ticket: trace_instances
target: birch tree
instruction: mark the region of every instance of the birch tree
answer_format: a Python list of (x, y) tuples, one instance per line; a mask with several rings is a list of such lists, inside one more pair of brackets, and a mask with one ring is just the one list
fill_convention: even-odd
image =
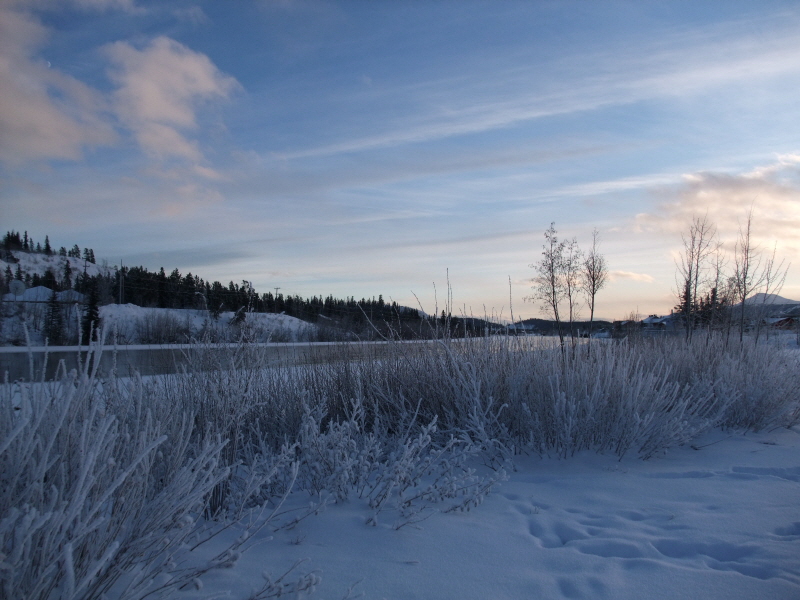
[(736, 297), (740, 304), (739, 333), (739, 338), (742, 342), (745, 328), (746, 310), (748, 297), (764, 283), (764, 269), (762, 269), (762, 255), (760, 249), (753, 242), (751, 234), (752, 230), (752, 207), (748, 213), (744, 226), (740, 225), (738, 238), (736, 244), (734, 256), (734, 281)]
[(580, 305), (581, 273), (582, 267), (583, 255), (578, 245), (576, 238), (564, 242), (564, 249), (562, 257), (562, 271), (561, 275), (563, 279), (565, 296), (569, 315), (569, 324), (570, 338), (574, 345), (576, 337), (575, 330), (575, 320), (578, 317)]
[(541, 259), (529, 266), (535, 269), (537, 274), (532, 280), (534, 293), (532, 299), (540, 303), (541, 309), (552, 316), (555, 320), (560, 343), (563, 349), (564, 341), (564, 334), (559, 309), (565, 293), (565, 286), (562, 274), (564, 260), (565, 242), (559, 241), (553, 222), (548, 229), (544, 232), (545, 242), (542, 247)]
[(596, 228), (592, 234), (592, 244), (588, 253), (585, 257), (583, 262), (582, 279), (582, 288), (586, 298), (590, 313), (589, 328), (589, 335), (591, 336), (593, 329), (593, 323), (595, 308), (596, 295), (606, 284), (608, 276), (608, 270), (605, 258), (599, 251), (599, 233)]
[(694, 217), (689, 227), (688, 233), (682, 234), (683, 250), (677, 262), (677, 293), (679, 302), (678, 308), (683, 318), (687, 341), (691, 337), (696, 324), (696, 315), (698, 307), (698, 290), (704, 279), (708, 259), (713, 253), (715, 245), (716, 228), (710, 223), (706, 215), (702, 217)]
[(773, 247), (771, 255), (765, 260), (764, 265), (762, 278), (763, 282), (763, 292), (759, 308), (756, 312), (756, 343), (758, 342), (761, 330), (762, 320), (769, 315), (767, 305), (774, 303), (774, 296), (780, 294), (787, 275), (789, 266), (783, 258), (779, 262), (776, 257), (777, 251), (777, 241)]

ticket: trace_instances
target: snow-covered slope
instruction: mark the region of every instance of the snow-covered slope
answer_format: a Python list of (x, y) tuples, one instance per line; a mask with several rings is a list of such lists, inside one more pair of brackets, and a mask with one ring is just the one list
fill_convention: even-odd
[(93, 277), (101, 274), (108, 275), (114, 272), (114, 268), (107, 265), (91, 263), (80, 258), (68, 257), (57, 255), (50, 255), (13, 250), (12, 254), (18, 262), (12, 263), (0, 259), (0, 270), (5, 271), (8, 266), (14, 274), (18, 265), (25, 274), (44, 276), (48, 269), (52, 270), (58, 281), (62, 281), (65, 264), (69, 261), (73, 282), (76, 275), (85, 271), (87, 275)]
[(111, 336), (115, 336), (123, 343), (167, 343), (184, 342), (191, 338), (201, 338), (206, 333), (220, 341), (234, 341), (243, 334), (251, 341), (261, 342), (274, 341), (289, 342), (311, 340), (316, 329), (314, 325), (293, 317), (281, 314), (247, 313), (243, 326), (231, 325), (234, 316), (233, 312), (223, 312), (217, 320), (211, 319), (209, 313), (203, 310), (147, 308), (129, 304), (121, 305), (111, 304), (99, 308), (103, 325)]
[[(671, 450), (666, 457), (645, 461), (584, 453), (569, 460), (517, 458), (517, 470), (476, 508), (467, 513), (435, 514), (417, 526), (394, 531), (388, 522), (373, 528), (364, 524), (365, 508), (358, 499), (329, 506), (323, 514), (310, 517), (292, 529), (281, 530), (244, 555), (233, 568), (213, 571), (203, 577), (202, 597), (195, 590), (175, 597), (244, 599), (263, 584), (262, 572), (277, 577), (298, 561), (305, 560), (294, 573), (316, 571), (322, 579), (313, 597), (409, 600), (516, 600), (521, 599), (662, 600), (695, 599), (713, 600), (800, 599), (800, 429), (741, 436), (715, 432), (693, 446)], [(284, 510), (301, 507), (309, 501), (304, 494), (293, 494)]]
[(785, 298), (776, 294), (771, 294), (757, 293), (747, 299), (747, 302), (753, 304), (781, 305), (792, 304), (800, 304), (800, 301)]

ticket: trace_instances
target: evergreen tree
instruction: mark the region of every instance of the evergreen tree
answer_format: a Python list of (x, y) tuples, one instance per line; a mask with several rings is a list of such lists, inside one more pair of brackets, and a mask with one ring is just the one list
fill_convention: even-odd
[(67, 257), (67, 251), (65, 247), (63, 245), (59, 250), (59, 256), (66, 257)]
[(72, 271), (71, 266), (69, 260), (65, 260), (65, 262), (62, 277), (62, 285), (63, 289), (70, 289), (72, 286)]
[(49, 239), (49, 236), (46, 235), (44, 249), (45, 254), (49, 255), (48, 256), (53, 254)]
[(22, 250), (27, 252), (30, 249), (29, 244), (29, 240), (27, 231), (25, 231), (24, 234), (23, 239)]
[(90, 278), (87, 283), (87, 303), (85, 307), (81, 325), (82, 325), (82, 341), (86, 343), (97, 340), (97, 332), (100, 325), (99, 306), (97, 283), (94, 278)]
[(45, 272), (44, 276), (40, 278), (39, 284), (48, 288), (52, 290), (58, 290), (59, 286), (58, 281), (54, 272), (52, 268), (48, 268)]
[(45, 321), (44, 334), (50, 345), (55, 346), (63, 345), (64, 341), (64, 318), (61, 306), (57, 298), (57, 294), (54, 290), (47, 305), (47, 311)]
[(3, 242), (4, 249), (7, 251), (16, 250), (20, 250), (24, 247), (19, 232), (13, 231), (13, 230), (6, 233)]

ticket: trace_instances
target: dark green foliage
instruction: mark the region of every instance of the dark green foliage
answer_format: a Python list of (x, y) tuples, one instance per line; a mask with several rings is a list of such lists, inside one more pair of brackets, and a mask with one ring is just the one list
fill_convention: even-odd
[(8, 251), (15, 250), (23, 250), (23, 241), (19, 233), (13, 230), (6, 233), (3, 239), (3, 246), (4, 250)]
[(97, 340), (97, 332), (100, 325), (98, 287), (94, 278), (90, 278), (87, 288), (87, 302), (85, 307), (81, 325), (82, 327), (82, 342), (87, 343)]
[(69, 260), (66, 260), (65, 263), (62, 275), (62, 287), (65, 289), (70, 289), (72, 286), (72, 271)]
[(54, 290), (48, 303), (45, 321), (44, 334), (50, 346), (59, 346), (64, 344), (64, 317), (61, 305), (57, 298), (57, 294)]
[(48, 268), (45, 273), (40, 279), (39, 285), (46, 287), (52, 290), (59, 290), (61, 286), (60, 285), (52, 268)]

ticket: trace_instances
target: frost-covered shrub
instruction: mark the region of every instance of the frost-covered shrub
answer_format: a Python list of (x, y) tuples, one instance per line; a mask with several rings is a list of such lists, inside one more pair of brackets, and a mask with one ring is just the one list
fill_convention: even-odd
[(643, 340), (635, 344), (610, 342), (563, 352), (557, 347), (517, 338), (490, 338), (389, 346), (389, 352), (354, 366), (348, 362), (321, 366), (314, 373), (309, 393), (328, 406), (327, 415), (340, 415), (350, 398), (361, 395), (369, 424), (375, 415), (399, 431), (413, 417), (426, 424), (437, 418), (439, 443), (449, 435), (465, 435), (482, 447), (491, 462), (521, 449), (566, 456), (583, 449), (614, 452), (620, 456), (631, 450), (646, 458), (671, 446), (683, 444), (715, 426), (760, 428), (768, 424), (787, 424), (797, 419), (798, 397), (793, 385), (797, 368), (782, 350), (768, 346), (698, 336), (689, 344), (682, 340)]
[(764, 344), (744, 344), (726, 354), (715, 370), (716, 380), (713, 385), (715, 396), (725, 401), (726, 407), (722, 425), (726, 427), (751, 429), (756, 431), (773, 426), (789, 426), (797, 423), (800, 418), (800, 392), (798, 388), (798, 376), (800, 369), (795, 351), (786, 351)]
[[(300, 366), (269, 365), (263, 349), (249, 343), (226, 349), (198, 343), (185, 354), (185, 368), (178, 374), (147, 378), (98, 378), (85, 363), (82, 371), (35, 384), (0, 384), (0, 588), (4, 597), (27, 598), (167, 597), (177, 588), (194, 582), (206, 570), (229, 565), (254, 541), (259, 528), (290, 526), (320, 509), (326, 501), (360, 500), (365, 506), (365, 520), (373, 525), (388, 520), (397, 528), (418, 522), (436, 512), (466, 510), (480, 503), (519, 451), (566, 456), (584, 449), (651, 457), (717, 426), (755, 429), (800, 421), (800, 403), (796, 389), (797, 357), (777, 347), (696, 336), (691, 343), (667, 340), (596, 344), (566, 350), (537, 341), (502, 338), (336, 346), (336, 360), (322, 360), (309, 349)], [(192, 550), (237, 523), (244, 533), (227, 549), (208, 561), (195, 558)], [(299, 575), (296, 582), (280, 576), (268, 581), (258, 598), (312, 590), (317, 575)], [(295, 489), (314, 496), (306, 513), (280, 514), (281, 499)]]
[[(170, 565), (185, 539), (193, 532), (207, 495), (224, 473), (217, 465), (222, 441), (191, 448), (185, 444), (187, 431), (165, 433), (165, 427), (154, 415), (141, 393), (129, 397), (129, 415), (120, 418), (112, 412), (113, 397), (92, 377), (85, 373), (63, 376), (57, 382), (3, 386), (0, 431), (0, 547), (6, 568), (0, 570), (0, 588), (6, 598), (97, 598), (114, 588), (116, 598), (139, 598), (152, 584), (154, 576), (171, 572)], [(167, 589), (181, 583), (178, 575), (163, 583)]]
[(153, 312), (140, 317), (136, 324), (136, 338), (140, 344), (171, 344), (187, 342), (191, 334), (191, 328), (188, 322), (168, 312)]
[[(86, 362), (81, 373), (60, 371), (54, 382), (6, 383), (0, 387), (0, 588), (2, 598), (39, 599), (62, 598), (169, 598), (176, 590), (197, 580), (207, 570), (232, 565), (257, 530), (270, 524), (275, 514), (267, 505), (289, 492), (297, 473), (293, 448), (245, 447), (239, 435), (236, 457), (226, 453), (236, 413), (216, 421), (203, 420), (193, 384), (181, 388), (182, 377), (115, 379), (99, 380), (89, 367), (95, 360)], [(244, 523), (245, 533), (224, 551), (208, 560), (193, 558), (191, 551), (234, 523)], [(280, 577), (266, 591), (288, 593), (309, 582), (301, 576), (297, 583)]]

